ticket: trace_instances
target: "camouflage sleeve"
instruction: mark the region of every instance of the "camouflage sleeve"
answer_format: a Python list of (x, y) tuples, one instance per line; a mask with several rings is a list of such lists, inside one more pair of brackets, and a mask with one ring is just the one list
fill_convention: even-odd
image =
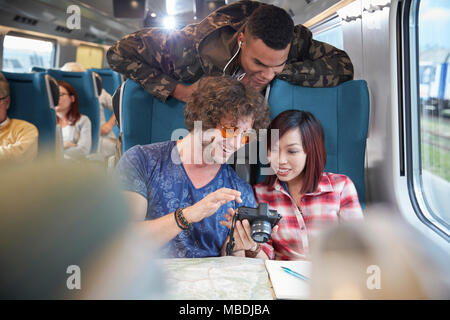
[[(187, 51), (190, 51), (185, 48), (193, 45), (181, 31), (170, 31), (166, 29), (152, 28), (135, 32), (126, 36), (120, 40), (107, 51), (107, 59), (110, 67), (114, 70), (139, 83), (144, 89), (163, 102), (170, 96), (179, 82), (174, 73), (175, 66), (181, 67), (183, 55)], [(186, 61), (191, 60), (187, 57)]]
[(299, 25), (295, 27), (294, 37), (289, 55), (288, 61), (283, 71), (278, 76), (278, 78), (300, 86), (311, 87), (328, 87), (335, 86), (343, 82), (353, 79), (353, 65), (348, 55), (342, 50), (336, 48), (326, 43), (312, 39), (312, 34), (306, 27)]

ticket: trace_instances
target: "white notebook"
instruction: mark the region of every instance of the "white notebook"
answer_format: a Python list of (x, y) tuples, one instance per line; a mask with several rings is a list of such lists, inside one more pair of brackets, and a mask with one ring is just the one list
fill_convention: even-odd
[(311, 280), (306, 281), (296, 277), (295, 276), (284, 271), (281, 267), (286, 267), (310, 279), (311, 273), (311, 262), (307, 261), (289, 261), (267, 260), (266, 259), (265, 264), (277, 299), (296, 299), (301, 300), (310, 298), (310, 284)]

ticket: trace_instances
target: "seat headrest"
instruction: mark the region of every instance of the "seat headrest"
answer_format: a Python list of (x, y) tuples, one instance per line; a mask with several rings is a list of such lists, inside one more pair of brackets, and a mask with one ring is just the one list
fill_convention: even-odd
[(96, 91), (96, 96), (99, 97), (102, 91), (102, 79), (100, 75), (96, 72), (92, 72), (92, 75), (94, 83), (94, 87)]
[(50, 105), (50, 108), (53, 108), (58, 105), (59, 101), (59, 86), (57, 82), (54, 78), (47, 74), (45, 76), (47, 87)]
[(117, 124), (117, 125), (120, 129), (120, 102), (121, 98), (120, 96), (122, 91), (122, 87), (123, 87), (125, 82), (123, 82), (116, 90), (113, 95), (112, 97), (112, 101), (113, 111), (115, 115)]

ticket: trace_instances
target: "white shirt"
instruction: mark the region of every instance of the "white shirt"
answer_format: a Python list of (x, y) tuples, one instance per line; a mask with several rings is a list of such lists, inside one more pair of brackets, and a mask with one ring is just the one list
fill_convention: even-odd
[(80, 118), (74, 125), (68, 125), (62, 128), (62, 133), (63, 141), (70, 141), (73, 143), (77, 144), (77, 146), (68, 148), (64, 150), (65, 158), (74, 158), (76, 159), (81, 158), (89, 154), (91, 150), (92, 139), (91, 130), (91, 123), (88, 117), (82, 114)]

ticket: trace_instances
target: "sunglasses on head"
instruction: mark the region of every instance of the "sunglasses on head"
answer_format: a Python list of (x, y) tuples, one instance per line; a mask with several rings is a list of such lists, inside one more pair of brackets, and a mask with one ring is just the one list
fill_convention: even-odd
[(242, 133), (240, 132), (238, 127), (230, 126), (231, 125), (226, 125), (221, 127), (221, 134), (223, 138), (230, 138), (235, 137), (241, 135), (241, 144), (245, 144), (249, 143), (250, 139), (249, 134), (245, 132)]

